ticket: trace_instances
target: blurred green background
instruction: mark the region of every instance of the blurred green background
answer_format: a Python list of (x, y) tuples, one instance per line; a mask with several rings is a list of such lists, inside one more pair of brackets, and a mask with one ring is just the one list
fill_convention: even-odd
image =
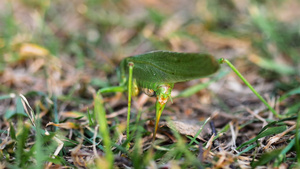
[[(300, 6), (297, 0), (274, 1), (226, 0), (192, 1), (169, 0), (165, 1), (151, 0), (142, 1), (126, 0), (101, 1), (91, 0), (82, 1), (78, 0), (71, 1), (47, 0), (43, 1), (35, 0), (1, 0), (0, 5), (0, 37), (1, 85), (0, 92), (5, 93), (9, 91), (28, 91), (27, 87), (41, 87), (37, 90), (45, 90), (44, 85), (39, 86), (33, 85), (38, 81), (44, 81), (42, 77), (38, 76), (40, 69), (46, 65), (49, 69), (44, 74), (49, 78), (55, 78), (57, 88), (47, 90), (59, 94), (63, 94), (64, 88), (59, 82), (79, 73), (101, 79), (93, 81), (99, 85), (106, 85), (106, 76), (115, 73), (115, 68), (122, 58), (154, 50), (166, 50), (186, 52), (205, 52), (214, 54), (218, 58), (223, 57), (231, 59), (241, 58), (247, 64), (254, 64), (256, 69), (263, 70), (267, 78), (273, 80), (284, 79), (294, 86), (293, 82), (295, 78), (287, 78), (299, 73), (299, 48), (300, 44), (299, 27)], [(23, 80), (13, 80), (14, 74), (19, 74)], [(44, 63), (38, 62), (44, 56)], [(51, 77), (56, 72), (56, 77)]]
[[(63, 123), (70, 120), (78, 125), (82, 123), (76, 121), (93, 109), (93, 95), (91, 88), (97, 90), (104, 87), (119, 85), (116, 70), (122, 58), (155, 50), (165, 50), (181, 52), (196, 52), (213, 54), (217, 58), (225, 58), (231, 60), (234, 64), (249, 81), (276, 109), (280, 113), (288, 116), (296, 116), (300, 109), (299, 97), (300, 91), (300, 0), (294, 0), (110, 0), (0, 0), (0, 129), (1, 137), (0, 144), (5, 145), (0, 151), (0, 159), (5, 159), (8, 164), (15, 164), (20, 167), (24, 167), (26, 162), (18, 161), (26, 151), (22, 151), (26, 141), (28, 135), (19, 133), (29, 133), (29, 127), (23, 129), (21, 118), (13, 119), (14, 114), (25, 115), (20, 98), (12, 100), (16, 95), (7, 95), (12, 93), (25, 95), (36, 112), (42, 111), (41, 129), (50, 121)], [(197, 112), (202, 119), (216, 110), (227, 113), (232, 123), (225, 124), (223, 116), (217, 122), (223, 123), (216, 127), (226, 128), (218, 131), (229, 133), (229, 125), (236, 124), (237, 128), (242, 130), (247, 125), (254, 125), (248, 130), (239, 133), (239, 145), (251, 138), (255, 138), (262, 126), (255, 127), (257, 121), (242, 119), (246, 113), (244, 105), (256, 110), (269, 122), (275, 119), (261, 109), (262, 102), (254, 99), (249, 89), (232, 73), (227, 75), (220, 80), (212, 84), (208, 90), (202, 91), (195, 96), (184, 98), (174, 99), (173, 107), (166, 110), (166, 115), (172, 115), (169, 110), (173, 110), (195, 119)], [(106, 109), (111, 113), (126, 107), (126, 96), (105, 95)], [(75, 125), (74, 133), (72, 146), (66, 145), (59, 159), (63, 166), (73, 166), (66, 161), (71, 154), (66, 151), (79, 144), (78, 138), (80, 134)], [(134, 151), (126, 154), (122, 148), (116, 146), (115, 155), (121, 151), (137, 166), (148, 163), (152, 157), (146, 158), (147, 162), (143, 161), (144, 158)], [(295, 143), (286, 138), (283, 146), (290, 145), (290, 149), (280, 155), (281, 162), (295, 163), (297, 155), (294, 151), (287, 155)], [(13, 136), (15, 131), (10, 131), (12, 141), (7, 143), (4, 138), (9, 138), (7, 132), (19, 119), (17, 131), (24, 140), (19, 144), (18, 140)], [(116, 131), (124, 119), (123, 115), (121, 120), (116, 118), (109, 120), (110, 129), (117, 135), (121, 131)], [(183, 154), (176, 151), (182, 151), (179, 143), (174, 143), (175, 147), (180, 146), (160, 161), (168, 161), (174, 155), (178, 161)], [(174, 87), (177, 92), (205, 80), (197, 80)], [(282, 127), (280, 122), (273, 125), (284, 130), (295, 123), (295, 117), (289, 122)], [(156, 155), (156, 160), (165, 155), (164, 147), (160, 149)], [(55, 146), (51, 146), (53, 150), (45, 151), (44, 156), (50, 158)], [(251, 141), (248, 151), (263, 145), (253, 145)], [(16, 156), (13, 151), (16, 146), (22, 144)], [(35, 163), (32, 153), (25, 157)], [(78, 113), (76, 117), (63, 116), (70, 111), (72, 115)], [(279, 130), (275, 127), (269, 135), (277, 134)], [(144, 129), (142, 136), (148, 136), (150, 130)], [(186, 146), (175, 133), (174, 139)], [(37, 163), (42, 167), (45, 160), (40, 158)], [(228, 72), (227, 66), (222, 66), (221, 72)], [(195, 111), (191, 108), (195, 102), (199, 105)], [(293, 139), (296, 132), (294, 127), (290, 134)], [(30, 135), (32, 139), (41, 140), (38, 136)], [(114, 136), (112, 142), (118, 142), (118, 136)], [(187, 151), (199, 151), (194, 146)], [(92, 139), (91, 131), (89, 137), (85, 143)], [(252, 133), (244, 137), (245, 132)], [(44, 142), (38, 142), (42, 148)], [(238, 122), (233, 117), (241, 118)], [(278, 155), (278, 151), (270, 155)], [(283, 155), (288, 157), (283, 161)], [(57, 129), (51, 128), (53, 132)], [(249, 157), (254, 158), (251, 153)]]

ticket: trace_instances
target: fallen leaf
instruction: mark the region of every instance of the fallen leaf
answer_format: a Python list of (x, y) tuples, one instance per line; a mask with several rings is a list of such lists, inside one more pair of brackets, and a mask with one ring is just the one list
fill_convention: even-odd
[(66, 129), (79, 129), (79, 125), (75, 123), (71, 122), (68, 122), (56, 124), (52, 122), (50, 122), (45, 126), (49, 126), (50, 125)]
[[(163, 125), (166, 125), (167, 127), (175, 129), (175, 130), (181, 134), (186, 135), (188, 135), (194, 137), (202, 126), (197, 124), (196, 123), (196, 122), (190, 120), (188, 121), (173, 121), (167, 122)], [(206, 141), (202, 138), (206, 135), (212, 132), (209, 126), (207, 125), (205, 125), (202, 130), (202, 132), (196, 137), (199, 139), (204, 141)]]
[(25, 43), (23, 44), (22, 44), (19, 50), (19, 53), (21, 57), (21, 59), (25, 59), (29, 57), (44, 57), (49, 55), (49, 51), (43, 47), (40, 46), (35, 44), (29, 43)]

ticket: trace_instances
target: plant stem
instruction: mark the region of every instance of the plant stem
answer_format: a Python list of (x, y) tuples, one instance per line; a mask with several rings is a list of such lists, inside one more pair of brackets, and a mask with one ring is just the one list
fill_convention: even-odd
[(229, 60), (222, 58), (219, 61), (221, 64), (225, 62), (225, 63), (229, 64), (228, 65), (238, 76), (249, 88), (258, 98), (262, 101), (275, 116), (279, 118), (283, 118), (283, 116), (282, 116), (275, 111), (267, 102), (253, 87), (243, 76), (231, 63)]
[(109, 169), (111, 169), (113, 168), (114, 158), (113, 151), (112, 153), (111, 146), (111, 140), (109, 134), (109, 129), (107, 124), (106, 113), (103, 104), (103, 99), (99, 91), (94, 97), (94, 111), (96, 119), (99, 125), (99, 134), (102, 136), (104, 144), (105, 157), (107, 161), (106, 161)]
[(133, 68), (134, 64), (131, 62), (128, 63), (129, 69), (129, 73), (128, 88), (128, 106), (127, 121), (127, 138), (129, 138), (129, 130), (130, 116), (131, 106), (131, 102), (132, 86), (132, 80)]

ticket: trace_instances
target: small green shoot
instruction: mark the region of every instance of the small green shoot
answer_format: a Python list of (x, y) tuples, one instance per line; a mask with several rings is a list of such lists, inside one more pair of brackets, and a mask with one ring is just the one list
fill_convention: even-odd
[(105, 148), (105, 150), (104, 150), (106, 154), (105, 155), (109, 169), (113, 168), (113, 163), (114, 159), (112, 150), (111, 149), (111, 141), (109, 135), (109, 131), (107, 123), (105, 109), (104, 110), (102, 95), (101, 97), (100, 92), (98, 92), (96, 96), (94, 98), (94, 106), (95, 120), (96, 118), (98, 125), (99, 123), (99, 134), (102, 136)]
[(189, 144), (190, 147), (196, 140), (199, 134), (202, 132), (203, 128), (210, 119), (211, 118), (207, 118), (201, 127), (196, 134), (192, 139)]

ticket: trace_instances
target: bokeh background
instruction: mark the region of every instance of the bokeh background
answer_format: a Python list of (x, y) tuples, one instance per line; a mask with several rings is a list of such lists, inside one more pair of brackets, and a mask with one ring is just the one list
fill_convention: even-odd
[[(218, 58), (222, 57), (232, 59), (242, 60), (247, 65), (238, 65), (242, 72), (248, 65), (252, 65), (248, 73), (252, 71), (263, 71), (268, 79), (279, 79), (283, 76), (292, 74), (299, 69), (299, 23), (298, 19), (300, 15), (299, 4), (296, 0), (274, 1), (252, 1), (244, 0), (238, 1), (230, 0), (220, 1), (216, 0), (208, 1), (198, 1), (194, 0), (186, 2), (177, 0), (163, 1), (150, 0), (142, 1), (119, 0), (113, 1), (74, 1), (70, 2), (60, 1), (39, 1), (35, 0), (13, 1), (3, 0), (0, 5), (1, 27), (1, 83), (2, 93), (16, 90), (22, 92), (30, 90), (47, 90), (59, 95), (64, 92), (68, 82), (73, 84), (87, 77), (91, 77), (93, 81), (104, 82), (99, 87), (109, 81), (106, 76), (115, 74), (115, 68), (124, 57), (155, 50), (169, 50), (173, 51), (211, 53)], [(44, 66), (48, 67), (46, 72), (41, 71)], [(48, 87), (43, 74), (48, 80)]]
[[(86, 112), (87, 107), (91, 107), (93, 100), (93, 93), (91, 89), (96, 91), (101, 88), (118, 85), (117, 68), (121, 60), (126, 57), (156, 50), (165, 50), (181, 52), (189, 52), (210, 53), (218, 59), (223, 58), (229, 59), (246, 78), (267, 100), (281, 114), (295, 115), (299, 111), (300, 61), (300, 2), (296, 0), (165, 0), (74, 0), (70, 1), (54, 0), (0, 0), (0, 94), (3, 96), (0, 103), (0, 131), (6, 131), (9, 127), (8, 122), (13, 121), (15, 116), (22, 113), (17, 107), (18, 100), (5, 98), (14, 98), (16, 94), (22, 94), (26, 96), (29, 102), (33, 107), (40, 105), (42, 112), (42, 126), (51, 121), (57, 122), (66, 121), (69, 117), (64, 116), (64, 112)], [(219, 72), (214, 76), (211, 84), (206, 88), (191, 95), (174, 99), (174, 104), (168, 103), (165, 115), (175, 120), (181, 119), (202, 121), (217, 112), (217, 116), (215, 120), (216, 126), (220, 128), (232, 121), (238, 126), (247, 120), (250, 110), (259, 113), (263, 117), (274, 118), (270, 113), (263, 111), (266, 107), (251, 92), (236, 75), (229, 70), (228, 66), (223, 65)], [(104, 96), (109, 114), (127, 108), (125, 95), (118, 95), (109, 94)], [(132, 110), (137, 112), (144, 105), (142, 119), (154, 118), (153, 105), (155, 101), (152, 97), (144, 102), (141, 96), (134, 100), (136, 105)], [(254, 136), (261, 128), (263, 124), (253, 124), (249, 130), (245, 130), (243, 134), (238, 135), (238, 145)], [(210, 78), (205, 78), (175, 85), (174, 96), (193, 85), (210, 82)], [(123, 112), (120, 122), (127, 116)], [(236, 118), (240, 118), (244, 120), (236, 123)], [(278, 100), (285, 95), (284, 102)], [(294, 89), (294, 93), (286, 94)], [(115, 124), (113, 119), (110, 124)]]

